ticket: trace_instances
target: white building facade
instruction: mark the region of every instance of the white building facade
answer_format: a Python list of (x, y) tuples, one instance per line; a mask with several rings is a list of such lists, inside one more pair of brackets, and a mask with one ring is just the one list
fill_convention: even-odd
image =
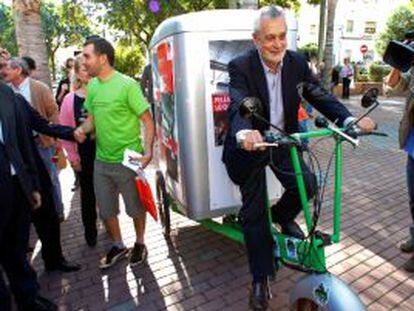
[[(410, 0), (338, 0), (336, 11), (335, 20), (334, 49), (334, 64), (342, 63), (343, 58), (349, 57), (354, 62), (362, 61), (364, 57), (360, 50), (362, 46), (366, 46), (368, 50), (365, 57), (369, 61), (382, 59), (382, 55), (378, 55), (375, 51), (375, 39), (384, 29), (389, 16), (394, 10), (400, 6), (409, 4)], [(298, 17), (298, 48), (308, 43), (318, 43), (319, 19), (319, 5), (316, 6), (307, 4), (305, 0), (301, 0), (301, 8)]]

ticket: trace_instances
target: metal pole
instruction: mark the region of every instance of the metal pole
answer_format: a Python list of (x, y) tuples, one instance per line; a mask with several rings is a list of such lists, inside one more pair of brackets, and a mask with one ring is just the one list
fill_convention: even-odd
[(326, 3), (327, 5), (327, 0), (321, 0), (320, 3), (320, 16), (319, 25), (318, 46), (318, 50), (317, 67), (319, 70), (319, 65), (321, 62), (323, 58), (325, 46), (326, 28), (326, 18), (327, 8)]

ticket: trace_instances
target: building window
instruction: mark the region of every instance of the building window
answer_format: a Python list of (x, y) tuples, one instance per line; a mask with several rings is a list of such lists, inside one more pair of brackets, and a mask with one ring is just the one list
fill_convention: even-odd
[(315, 28), (317, 28), (315, 24), (311, 24), (313, 25), (310, 25), (310, 35), (316, 35), (317, 32), (316, 31), (317, 29)]
[(369, 22), (365, 22), (365, 26), (364, 30), (365, 34), (375, 34), (376, 32), (376, 22), (368, 21)]
[(352, 33), (353, 31), (354, 25), (354, 21), (352, 20), (347, 20), (346, 23), (346, 32), (348, 33)]

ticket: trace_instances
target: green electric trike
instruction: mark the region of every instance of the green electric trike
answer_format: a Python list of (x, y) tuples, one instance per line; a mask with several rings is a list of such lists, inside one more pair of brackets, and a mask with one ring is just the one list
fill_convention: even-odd
[[(269, 132), (265, 137), (265, 142), (260, 147), (275, 148), (288, 145), (299, 189), (306, 229), (306, 236), (304, 240), (281, 234), (275, 226), (271, 224), (271, 230), (274, 241), (274, 260), (276, 272), (282, 266), (305, 272), (305, 276), (299, 279), (291, 291), (290, 298), (290, 306), (292, 310), (313, 310), (354, 311), (365, 310), (364, 305), (356, 294), (342, 281), (337, 277), (329, 273), (326, 266), (325, 247), (340, 242), (341, 218), (341, 179), (343, 167), (343, 145), (346, 141), (355, 147), (359, 144), (359, 137), (365, 135), (373, 135), (386, 136), (386, 134), (376, 132), (368, 133), (362, 133), (355, 124), (363, 117), (367, 115), (379, 105), (377, 98), (379, 93), (378, 89), (371, 89), (362, 97), (362, 106), (369, 109), (345, 128), (339, 128), (323, 117), (317, 117), (315, 123), (317, 129), (306, 133), (286, 134), (276, 134)], [(307, 197), (302, 170), (300, 163), (299, 153), (302, 148), (300, 140), (306, 138), (311, 139), (329, 137), (335, 141), (335, 149), (333, 155), (329, 161), (326, 171), (322, 173), (318, 160), (312, 151), (304, 149), (309, 154), (310, 168), (317, 168), (318, 191), (313, 202), (313, 213)], [(170, 211), (181, 213), (178, 204), (168, 192), (162, 172), (158, 170), (156, 178), (156, 193), (160, 218), (166, 238), (170, 233)], [(333, 231), (329, 233), (318, 230), (319, 218), (321, 212), (323, 197), (329, 170), (332, 163), (335, 167), (334, 182), (333, 219)], [(205, 227), (239, 242), (243, 243), (243, 235), (236, 216), (228, 215), (221, 223), (211, 218), (197, 221)], [(261, 105), (257, 98), (246, 98), (240, 108), (240, 113), (247, 118), (255, 118), (267, 122), (261, 116)], [(271, 215), (269, 207), (269, 220)]]

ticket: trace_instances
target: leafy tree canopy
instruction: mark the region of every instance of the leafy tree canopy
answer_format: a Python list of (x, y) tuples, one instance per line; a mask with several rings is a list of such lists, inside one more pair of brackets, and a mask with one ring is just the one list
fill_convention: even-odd
[(15, 35), (15, 30), (12, 11), (10, 7), (0, 2), (0, 47), (6, 48), (12, 55), (17, 55), (17, 43)]
[(379, 34), (375, 44), (375, 48), (377, 52), (381, 55), (383, 55), (389, 42), (392, 40), (404, 41), (404, 34), (409, 31), (414, 30), (414, 12), (412, 6), (403, 6), (396, 9), (391, 15), (388, 19), (386, 26), (383, 32)]
[(89, 16), (85, 12), (80, 5), (73, 1), (65, 0), (60, 6), (52, 2), (43, 2), (41, 8), (41, 21), (45, 33), (46, 45), (52, 67), (53, 75), (55, 78), (55, 52), (61, 47), (66, 47), (74, 45), (78, 46), (83, 43), (85, 38), (91, 34), (91, 25)]

